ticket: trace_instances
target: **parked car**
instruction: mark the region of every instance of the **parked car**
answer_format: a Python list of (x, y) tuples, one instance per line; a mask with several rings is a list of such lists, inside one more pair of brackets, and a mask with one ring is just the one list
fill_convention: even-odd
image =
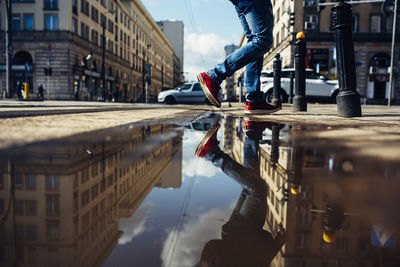
[(186, 83), (181, 86), (177, 88), (160, 92), (158, 96), (158, 102), (169, 104), (182, 103), (207, 103), (206, 97), (199, 83), (195, 82), (190, 83)]
[[(307, 99), (327, 102), (336, 103), (336, 97), (339, 91), (338, 80), (329, 80), (324, 76), (311, 69), (306, 69), (306, 95)], [(268, 71), (262, 71), (261, 78), (260, 77), (261, 85), (261, 89), (264, 93), (265, 99), (268, 102), (272, 102), (273, 96), (273, 71), (272, 70)], [(281, 76), (281, 98), (283, 102), (287, 102), (289, 94), (290, 86), (290, 73), (294, 73), (295, 69), (291, 69), (282, 69)]]

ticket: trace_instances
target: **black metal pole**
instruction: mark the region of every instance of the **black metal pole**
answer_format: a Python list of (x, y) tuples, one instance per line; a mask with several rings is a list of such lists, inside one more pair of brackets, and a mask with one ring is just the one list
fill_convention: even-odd
[(12, 67), (12, 58), (13, 54), (12, 35), (13, 31), (12, 24), (12, 0), (8, 0), (7, 2), (6, 0), (7, 10), (7, 22), (8, 26), (7, 31), (8, 44), (6, 44), (8, 47), (8, 54), (6, 55), (8, 58), (7, 65), (8, 73), (7, 71), (8, 79), (7, 97), (11, 98), (13, 95), (13, 77), (12, 72), (13, 74)]
[(273, 63), (273, 70), (274, 74), (273, 85), (273, 96), (272, 103), (270, 104), (277, 106), (281, 106), (281, 98), (280, 94), (281, 86), (281, 72), (282, 64), (279, 53), (278, 52), (275, 56), (275, 59)]
[(352, 35), (352, 16), (351, 5), (343, 2), (345, 0), (338, 0), (338, 3), (331, 10), (331, 23), (332, 29), (335, 33), (337, 57), (337, 68), (339, 79), (339, 92), (337, 96), (337, 107), (339, 116), (346, 117), (361, 117), (361, 109), (360, 96), (356, 89), (356, 75), (355, 66), (354, 45)]
[(105, 30), (106, 24), (105, 26), (105, 21), (103, 21), (102, 26), (102, 32), (103, 36), (102, 43), (102, 62), (101, 69), (102, 87), (102, 101), (105, 101), (106, 80), (105, 75), (105, 47), (106, 43)]
[(298, 111), (307, 111), (307, 103), (305, 95), (306, 94), (305, 77), (306, 72), (305, 67), (306, 45), (305, 36), (303, 32), (299, 32), (296, 36), (297, 40), (295, 44), (295, 96), (293, 100), (293, 111), (297, 112)]
[(293, 103), (294, 83), (294, 72), (290, 72), (290, 83), (289, 94), (289, 98), (288, 102), (292, 104)]

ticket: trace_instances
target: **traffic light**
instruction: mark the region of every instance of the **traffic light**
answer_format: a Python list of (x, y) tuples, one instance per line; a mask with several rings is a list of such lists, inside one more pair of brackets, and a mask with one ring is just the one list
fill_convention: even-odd
[(294, 26), (295, 24), (295, 12), (291, 12), (289, 15), (289, 24), (290, 26)]
[(289, 189), (284, 189), (284, 190), (283, 194), (284, 192), (283, 196), (284, 195), (283, 199), (286, 203), (289, 199)]
[(44, 72), (46, 76), (51, 76), (52, 74), (52, 68), (44, 68)]

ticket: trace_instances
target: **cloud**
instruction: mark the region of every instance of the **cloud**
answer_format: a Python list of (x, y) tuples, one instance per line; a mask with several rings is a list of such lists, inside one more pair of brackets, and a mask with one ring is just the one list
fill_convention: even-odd
[(193, 33), (185, 34), (185, 44), (184, 48), (185, 58), (185, 72), (188, 72), (185, 77), (189, 80), (195, 80), (196, 75), (198, 72), (205, 71), (211, 68), (216, 64), (220, 62), (224, 59), (224, 47), (231, 42), (213, 33), (201, 34)]
[(119, 227), (123, 232), (123, 234), (119, 240), (118, 239), (118, 244), (123, 245), (132, 242), (133, 239), (137, 236), (141, 234), (145, 231), (145, 223), (147, 219), (149, 211), (153, 206), (153, 204), (151, 203), (147, 203), (141, 207), (137, 210), (132, 218), (127, 220), (121, 219), (119, 223)]
[(220, 170), (212, 164), (212, 163), (201, 158), (193, 158), (187, 161), (183, 160), (183, 169), (182, 171), (184, 175), (189, 177), (200, 176), (210, 178), (216, 175)]
[[(161, 254), (161, 258), (163, 262), (163, 266), (194, 266), (199, 262), (201, 253), (206, 242), (212, 239), (216, 239), (220, 238), (221, 227), (226, 219), (228, 218), (231, 209), (213, 209), (200, 215), (196, 218), (187, 220), (183, 226), (180, 233), (170, 231), (168, 236), (164, 243)], [(177, 241), (176, 238), (180, 238)]]

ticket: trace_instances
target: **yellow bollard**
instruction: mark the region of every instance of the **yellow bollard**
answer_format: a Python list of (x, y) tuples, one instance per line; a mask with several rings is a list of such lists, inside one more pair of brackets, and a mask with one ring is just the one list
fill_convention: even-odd
[(29, 99), (29, 84), (26, 82), (23, 83), (24, 87), (24, 99)]

